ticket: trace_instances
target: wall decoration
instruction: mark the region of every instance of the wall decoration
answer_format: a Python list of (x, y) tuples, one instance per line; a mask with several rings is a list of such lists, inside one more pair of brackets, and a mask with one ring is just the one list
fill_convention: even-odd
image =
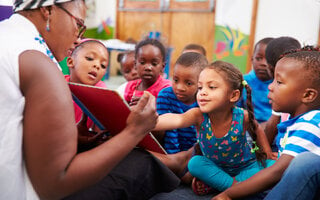
[[(105, 40), (114, 38), (115, 36), (114, 31), (115, 33), (116, 11), (116, 0), (107, 0), (109, 1), (101, 0), (86, 0), (87, 10), (87, 14), (85, 22), (86, 26), (87, 24), (87, 29), (84, 35), (86, 37), (100, 39)], [(105, 9), (100, 9), (100, 8), (104, 8)]]
[(246, 73), (246, 69), (248, 56), (249, 42), (250, 28), (251, 24), (253, 0), (225, 0), (223, 1), (217, 1), (216, 9), (215, 30), (214, 53), (213, 60), (223, 60), (232, 63), (240, 69), (242, 73)]

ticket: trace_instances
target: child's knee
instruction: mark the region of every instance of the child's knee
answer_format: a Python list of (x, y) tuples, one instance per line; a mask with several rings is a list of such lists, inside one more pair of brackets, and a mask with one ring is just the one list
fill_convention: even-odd
[(199, 164), (201, 161), (201, 157), (203, 156), (195, 156), (191, 158), (188, 163), (188, 169), (190, 173), (194, 176), (199, 172)]

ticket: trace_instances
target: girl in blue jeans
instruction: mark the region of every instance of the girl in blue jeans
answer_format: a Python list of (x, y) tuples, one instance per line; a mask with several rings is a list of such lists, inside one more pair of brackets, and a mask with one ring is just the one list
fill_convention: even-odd
[[(200, 108), (193, 108), (182, 114), (165, 114), (160, 116), (156, 128), (158, 130), (168, 130), (196, 125), (198, 133), (197, 137), (203, 155), (199, 155), (192, 157), (188, 164), (188, 168), (190, 172), (194, 177), (192, 185), (193, 190), (196, 194), (201, 195), (209, 193), (213, 188), (222, 191), (230, 187), (236, 183), (247, 179), (265, 167), (270, 166), (275, 162), (272, 160), (266, 160), (266, 158), (275, 158), (267, 141), (266, 136), (254, 117), (251, 99), (251, 92), (250, 88), (243, 79), (242, 73), (236, 67), (229, 63), (221, 61), (216, 61), (204, 69), (199, 75), (197, 99)], [(244, 87), (246, 87), (247, 95), (247, 102), (248, 112), (235, 106), (241, 95)], [(252, 148), (248, 143), (246, 137), (246, 131), (250, 132), (253, 142)]]

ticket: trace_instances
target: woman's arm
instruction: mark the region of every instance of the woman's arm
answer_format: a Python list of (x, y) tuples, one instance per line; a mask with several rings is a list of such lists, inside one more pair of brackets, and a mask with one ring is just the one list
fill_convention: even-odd
[(28, 174), (35, 189), (41, 199), (60, 199), (77, 191), (96, 183), (109, 173), (113, 167), (117, 165), (155, 125), (157, 119), (157, 115), (155, 111), (155, 102), (152, 95), (145, 94), (139, 102), (137, 106), (132, 108), (131, 114), (129, 115), (126, 128), (121, 132), (108, 141), (89, 151), (84, 152), (80, 154), (76, 154), (77, 148), (77, 132), (71, 95), (66, 82), (55, 64), (45, 55), (37, 51), (25, 51), (19, 56), (20, 86), (22, 92), (25, 97), (25, 107), (23, 125), (23, 145), (24, 157)]
[(294, 157), (284, 154), (277, 160), (275, 164), (269, 167), (262, 170), (250, 178), (233, 186), (216, 196), (211, 199), (214, 200), (224, 200), (240, 198), (260, 192), (265, 190), (273, 186), (274, 185), (281, 179), (282, 175), (287, 168), (291, 161)]
[(199, 123), (199, 119), (202, 118), (202, 114), (199, 108), (193, 108), (182, 114), (176, 114), (170, 113), (164, 114), (159, 116), (158, 121), (154, 130), (156, 131), (169, 130), (181, 128), (185, 128), (190, 126), (195, 125), (197, 126)]

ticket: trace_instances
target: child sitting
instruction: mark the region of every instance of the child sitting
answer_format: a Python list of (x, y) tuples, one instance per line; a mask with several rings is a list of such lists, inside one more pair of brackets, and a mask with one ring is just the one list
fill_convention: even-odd
[(198, 44), (194, 44), (192, 43), (187, 45), (183, 48), (182, 53), (182, 54), (188, 52), (194, 52), (199, 53), (205, 56), (206, 56), (206, 49), (202, 46)]
[(127, 52), (119, 53), (117, 59), (117, 60), (120, 64), (120, 70), (122, 74), (126, 81), (126, 82), (120, 85), (117, 89), (117, 90), (121, 96), (124, 96), (124, 92), (128, 81), (139, 79), (139, 77), (137, 71), (134, 66), (135, 64), (135, 56), (134, 51), (125, 51)]
[[(204, 69), (199, 75), (197, 99), (200, 108), (193, 108), (182, 114), (164, 114), (160, 116), (155, 130), (169, 130), (177, 128), (188, 127), (192, 125), (196, 126), (198, 132), (197, 136), (203, 156), (199, 155), (192, 157), (188, 164), (188, 168), (191, 174), (195, 177), (192, 182), (193, 191), (197, 194), (201, 195), (209, 193), (214, 188), (220, 191), (223, 191), (232, 185), (245, 180), (260, 170), (265, 166), (271, 166), (275, 161), (264, 159), (272, 157), (272, 152), (262, 129), (256, 121), (254, 117), (250, 94), (251, 90), (243, 78), (241, 73), (236, 67), (229, 63), (221, 61), (216, 61)], [(248, 112), (235, 106), (241, 95), (244, 86), (247, 90), (247, 102)], [(248, 143), (246, 137), (246, 130), (248, 130), (254, 142), (252, 148)]]
[(135, 67), (138, 72), (140, 79), (129, 81), (125, 89), (125, 93), (124, 98), (128, 102), (130, 106), (135, 105), (142, 95), (145, 90), (149, 92), (156, 97), (161, 89), (171, 86), (171, 81), (163, 78), (161, 75), (164, 69), (165, 65), (165, 48), (162, 43), (155, 39), (148, 39), (143, 40), (136, 45), (135, 52)]
[[(268, 90), (268, 86), (272, 81), (272, 77), (270, 75), (265, 57), (265, 50), (268, 44), (274, 38), (264, 38), (256, 43), (254, 50), (253, 55), (251, 59), (253, 68), (248, 74), (244, 75), (244, 80), (246, 80), (250, 87), (252, 91), (251, 97), (253, 102), (254, 112), (256, 120), (260, 123), (267, 121), (271, 115), (271, 105), (268, 100), (267, 96), (269, 92)], [(243, 107), (245, 106), (246, 98), (246, 94), (244, 91), (241, 101), (239, 101), (238, 106)]]
[[(65, 79), (69, 82), (79, 83), (94, 86), (107, 88), (106, 87), (105, 83), (101, 80), (105, 74), (108, 64), (108, 52), (106, 47), (100, 42), (96, 40), (90, 39), (85, 39), (79, 44), (75, 48), (67, 59), (67, 64), (69, 68), (70, 75), (65, 75)], [(80, 151), (90, 148), (96, 145), (95, 143), (99, 138), (101, 136), (102, 132), (99, 134), (79, 135), (78, 139)], [(77, 123), (79, 123), (83, 116), (83, 113), (80, 107), (73, 101), (75, 112), (75, 118)], [(93, 130), (98, 130), (98, 128), (95, 128), (92, 120), (86, 118), (82, 120), (84, 124), (87, 120), (87, 128), (93, 128)]]
[[(271, 76), (274, 77), (274, 71), (276, 64), (281, 57), (284, 53), (291, 50), (300, 49), (301, 47), (299, 41), (292, 37), (278, 37), (280, 38), (276, 38), (269, 43), (266, 49), (265, 54), (266, 59), (270, 73)], [(272, 144), (272, 149), (276, 151), (277, 151), (277, 148), (274, 139), (277, 133), (277, 125), (280, 121), (284, 121), (288, 118), (283, 116), (287, 114), (283, 112), (283, 114), (272, 111), (272, 114), (268, 121), (265, 124), (265, 132), (270, 144)], [(281, 117), (279, 116), (284, 115)]]
[[(279, 150), (279, 158), (274, 165), (261, 171), (249, 179), (243, 182), (233, 186), (222, 193), (213, 199), (222, 199), (239, 198), (265, 190), (273, 186), (279, 181), (292, 160), (298, 155), (304, 152), (310, 152), (320, 156), (320, 109), (320, 50), (311, 47), (307, 47), (300, 50), (297, 50), (287, 54), (277, 62), (274, 74), (274, 80), (269, 87), (270, 92), (268, 97), (270, 98), (273, 110), (277, 112), (284, 112), (290, 114), (290, 119), (278, 125), (278, 130), (277, 143)], [(286, 186), (291, 188), (291, 185)]]
[[(174, 67), (173, 72), (173, 80), (172, 87), (165, 88), (160, 91), (157, 100), (157, 110), (158, 114), (173, 113), (177, 113), (181, 114), (194, 107), (198, 107), (196, 100), (196, 95), (198, 87), (198, 77), (201, 71), (204, 67), (208, 65), (207, 59), (201, 54), (192, 52), (188, 52), (181, 55), (177, 60)], [(164, 147), (166, 151), (170, 154), (188, 150), (193, 146), (196, 141), (196, 130), (194, 126), (192, 126), (187, 128), (170, 130), (165, 131), (163, 138)]]

